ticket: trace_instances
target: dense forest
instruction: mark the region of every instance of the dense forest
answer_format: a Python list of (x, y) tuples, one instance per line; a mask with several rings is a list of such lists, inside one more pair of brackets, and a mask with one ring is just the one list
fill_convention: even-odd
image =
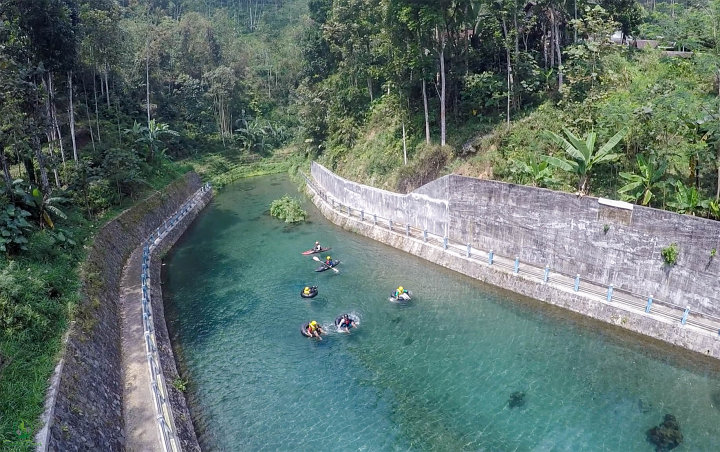
[(404, 192), (448, 172), (604, 196), (716, 219), (720, 217), (720, 0), (681, 3), (625, 0), (512, 0), (3, 0), (0, 4), (0, 255), (0, 444), (9, 449), (29, 448), (64, 330), (76, 312), (80, 268), (86, 246), (95, 228), (140, 197), (150, 196), (184, 172), (194, 169), (219, 186), (244, 175), (301, 168), (314, 158), (348, 178)]

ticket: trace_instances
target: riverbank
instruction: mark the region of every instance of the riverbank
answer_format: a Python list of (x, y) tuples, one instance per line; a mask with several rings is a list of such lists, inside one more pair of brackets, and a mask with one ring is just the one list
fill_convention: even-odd
[(172, 215), (202, 185), (199, 176), (193, 172), (167, 186), (161, 195), (155, 194), (127, 210), (98, 231), (83, 267), (82, 275), (83, 285), (77, 318), (70, 327), (59, 370), (47, 401), (44, 421), (48, 424), (38, 435), (39, 449), (64, 450), (87, 449), (118, 450), (124, 447), (126, 436), (123, 419), (123, 391), (121, 322), (119, 297), (121, 270), (132, 251), (164, 221)]

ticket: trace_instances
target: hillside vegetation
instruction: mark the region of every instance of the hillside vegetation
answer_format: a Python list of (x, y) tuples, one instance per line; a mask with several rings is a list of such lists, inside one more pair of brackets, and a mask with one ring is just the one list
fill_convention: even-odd
[[(720, 138), (720, 0), (699, 0), (687, 3), (623, 0), (578, 1), (390, 0), (5, 0), (0, 2), (0, 374), (0, 449), (30, 450), (48, 380), (59, 353), (62, 335), (77, 312), (78, 275), (86, 247), (98, 225), (141, 198), (154, 195), (171, 181), (192, 168), (219, 187), (245, 176), (305, 168), (314, 159), (349, 178), (391, 190), (408, 191), (448, 172), (623, 199), (684, 213), (719, 218)], [(631, 37), (655, 40), (640, 50), (628, 45)]]

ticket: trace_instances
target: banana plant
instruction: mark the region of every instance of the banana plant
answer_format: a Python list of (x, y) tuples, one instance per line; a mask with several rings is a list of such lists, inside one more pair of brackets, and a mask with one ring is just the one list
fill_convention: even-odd
[(637, 160), (639, 174), (626, 172), (622, 172), (618, 175), (628, 183), (618, 190), (619, 193), (636, 202), (640, 200), (642, 205), (647, 206), (655, 195), (654, 190), (660, 190), (664, 187), (665, 183), (662, 179), (668, 166), (667, 162), (663, 162), (657, 167), (652, 159), (647, 159), (638, 153)]
[(590, 189), (590, 173), (596, 165), (617, 160), (622, 156), (618, 154), (609, 152), (628, 134), (629, 128), (624, 128), (617, 133), (596, 151), (595, 144), (597, 136), (595, 132), (588, 133), (584, 141), (575, 135), (568, 128), (562, 128), (567, 139), (551, 131), (545, 131), (545, 135), (552, 141), (563, 149), (570, 159), (560, 157), (544, 156), (544, 160), (551, 165), (575, 174), (579, 177), (577, 186), (580, 193), (587, 194)]
[(673, 208), (677, 213), (694, 215), (701, 210), (709, 207), (709, 200), (702, 200), (696, 186), (685, 186), (681, 181), (677, 181), (675, 184), (676, 189), (675, 200), (667, 203), (669, 207)]

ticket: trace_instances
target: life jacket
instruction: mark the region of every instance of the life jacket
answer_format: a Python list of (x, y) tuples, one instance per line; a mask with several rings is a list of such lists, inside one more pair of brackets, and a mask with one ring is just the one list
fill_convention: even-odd
[(308, 293), (309, 295), (311, 291), (309, 287), (305, 287), (303, 292), (307, 295)]

